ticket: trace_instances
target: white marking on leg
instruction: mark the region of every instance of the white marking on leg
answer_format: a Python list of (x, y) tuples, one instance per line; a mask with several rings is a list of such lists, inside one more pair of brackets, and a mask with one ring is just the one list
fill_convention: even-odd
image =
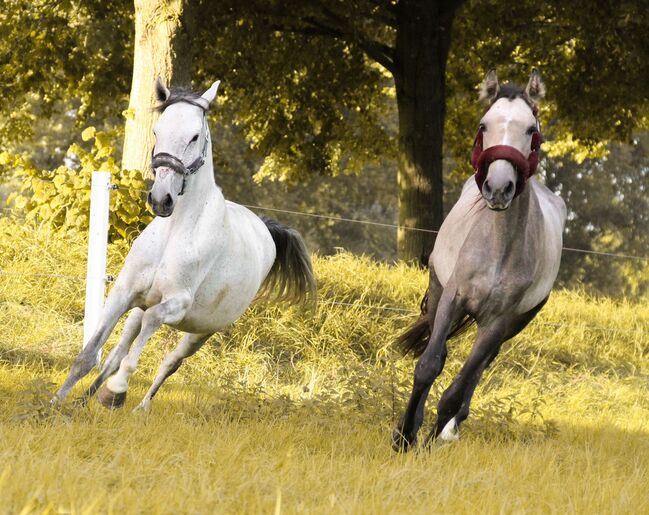
[(124, 366), (122, 365), (116, 374), (115, 374), (108, 379), (106, 385), (109, 390), (113, 393), (122, 393), (127, 391), (128, 385), (128, 379), (130, 374), (126, 371)]
[(440, 438), (444, 441), (455, 441), (459, 440), (459, 430), (458, 426), (454, 417), (448, 421), (440, 434)]

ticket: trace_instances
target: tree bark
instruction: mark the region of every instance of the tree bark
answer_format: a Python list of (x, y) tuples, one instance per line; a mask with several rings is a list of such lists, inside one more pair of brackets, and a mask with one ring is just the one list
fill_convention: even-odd
[(190, 41), (191, 11), (188, 0), (135, 0), (135, 31), (133, 77), (128, 110), (126, 112), (125, 135), (122, 162), (122, 169), (147, 171), (154, 142), (153, 128), (158, 114), (152, 109), (156, 103), (154, 84), (156, 78), (161, 77), (167, 85), (190, 84), (191, 74), (191, 45)]
[[(399, 196), (399, 225), (438, 231), (443, 219), (443, 181), (442, 176), (445, 105), (445, 70), (451, 39), (451, 29), (456, 6), (449, 7), (453, 2), (425, 0), (400, 0), (398, 7), (398, 21), (395, 49), (395, 71), (394, 75), (399, 116), (399, 149), (398, 172)], [(398, 258), (411, 262), (426, 263), (435, 241), (435, 233), (399, 229), (397, 242)]]

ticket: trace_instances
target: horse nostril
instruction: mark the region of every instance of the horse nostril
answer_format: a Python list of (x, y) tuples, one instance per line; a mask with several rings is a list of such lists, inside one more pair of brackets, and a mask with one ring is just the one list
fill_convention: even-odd
[(511, 181), (509, 181), (504, 191), (505, 191), (505, 194), (509, 194), (513, 191), (514, 185), (515, 184)]
[(164, 207), (167, 208), (171, 208), (173, 203), (173, 202), (172, 198), (170, 194), (167, 194), (165, 197), (163, 204)]
[(486, 193), (491, 193), (491, 188), (488, 181), (489, 180), (485, 180), (484, 185), (483, 183), (483, 188)]

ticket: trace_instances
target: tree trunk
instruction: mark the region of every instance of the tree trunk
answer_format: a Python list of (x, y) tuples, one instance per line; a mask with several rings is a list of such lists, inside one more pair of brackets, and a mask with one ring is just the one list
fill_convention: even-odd
[[(395, 50), (395, 77), (396, 93), (399, 116), (399, 150), (398, 173), (399, 195), (399, 225), (438, 231), (443, 219), (443, 185), (442, 174), (445, 107), (445, 71), (451, 38), (451, 29), (455, 8), (442, 7), (453, 3), (442, 0), (401, 0), (399, 4), (398, 23)], [(435, 241), (435, 233), (398, 229), (398, 257), (410, 262), (426, 263)]]
[(122, 169), (147, 171), (154, 142), (153, 127), (158, 114), (152, 110), (156, 103), (154, 84), (156, 78), (161, 77), (166, 84), (190, 84), (191, 75), (190, 12), (188, 0), (135, 0), (135, 31), (133, 77), (128, 110), (126, 114), (125, 135), (122, 162)]

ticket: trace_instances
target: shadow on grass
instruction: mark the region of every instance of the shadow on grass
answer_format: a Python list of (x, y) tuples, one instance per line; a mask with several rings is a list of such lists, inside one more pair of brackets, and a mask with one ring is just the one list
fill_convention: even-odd
[(73, 356), (68, 356), (49, 353), (35, 348), (8, 348), (5, 346), (0, 346), (0, 365), (5, 364), (11, 366), (23, 366), (31, 368), (39, 368), (54, 371), (69, 368), (74, 360)]

